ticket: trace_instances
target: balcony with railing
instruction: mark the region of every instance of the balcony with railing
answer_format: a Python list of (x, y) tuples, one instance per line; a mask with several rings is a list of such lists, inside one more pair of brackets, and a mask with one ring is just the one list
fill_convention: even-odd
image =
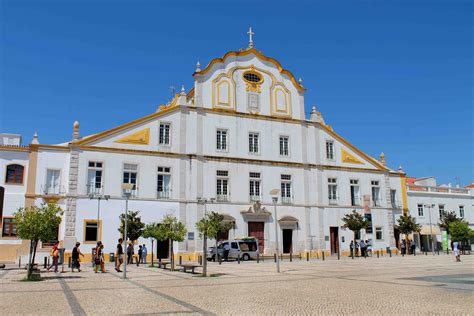
[(103, 188), (101, 184), (95, 184), (93, 185), (87, 185), (87, 195), (102, 195), (103, 193)]
[(381, 207), (382, 205), (382, 200), (378, 198), (374, 200), (372, 200), (372, 206), (375, 207)]
[(170, 199), (170, 190), (166, 190), (164, 191), (157, 191), (157, 199)]
[(284, 205), (289, 205), (293, 204), (293, 198), (291, 197), (281, 197), (281, 203)]
[(469, 195), (469, 189), (452, 187), (436, 186), (435, 187), (431, 186), (409, 185), (408, 186), (408, 191), (417, 192), (424, 192), (437, 193), (458, 194), (462, 194)]
[(216, 201), (221, 202), (228, 202), (230, 200), (230, 196), (226, 194), (217, 194), (216, 197)]
[(338, 198), (333, 197), (332, 199), (330, 196), (329, 201), (329, 205), (338, 205)]
[(125, 193), (128, 192), (130, 192), (131, 193), (130, 198), (134, 198), (138, 197), (138, 187), (135, 185), (134, 185), (132, 190), (130, 190), (122, 188), (122, 196), (125, 197)]
[(261, 196), (259, 195), (250, 195), (249, 198), (250, 202), (254, 202), (261, 201)]
[(58, 196), (65, 195), (66, 193), (66, 191), (65, 186), (61, 185), (49, 186), (50, 185), (45, 185), (41, 187), (41, 191), (42, 195), (47, 196)]

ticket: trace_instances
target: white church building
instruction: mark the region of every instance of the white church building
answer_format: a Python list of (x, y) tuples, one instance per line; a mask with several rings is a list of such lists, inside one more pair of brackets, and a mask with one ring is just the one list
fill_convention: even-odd
[[(16, 238), (11, 216), (20, 207), (38, 205), (47, 200), (57, 200), (64, 210), (63, 219), (58, 232), (58, 239), (69, 252), (76, 241), (82, 242), (82, 252), (89, 252), (97, 241), (97, 220), (99, 216), (99, 239), (103, 241), (106, 252), (113, 252), (118, 238), (119, 216), (126, 209), (122, 186), (125, 182), (135, 185), (129, 203), (129, 210), (138, 211), (144, 223), (159, 222), (167, 214), (173, 214), (188, 227), (187, 239), (175, 246), (179, 253), (194, 255), (202, 251), (202, 244), (195, 226), (206, 210), (225, 214), (225, 220), (234, 222), (234, 226), (225, 237), (254, 236), (259, 239), (260, 251), (270, 255), (276, 250), (275, 226), (277, 222), (281, 250), (285, 253), (298, 253), (320, 250), (335, 253), (340, 249), (347, 252), (354, 233), (341, 227), (343, 215), (355, 209), (371, 219), (371, 227), (360, 234), (359, 238), (372, 240), (375, 249), (396, 248), (394, 221), (408, 207), (404, 171), (387, 168), (383, 154), (377, 160), (362, 152), (326, 124), (314, 106), (309, 117), (305, 117), (305, 87), (275, 59), (264, 55), (254, 48), (251, 36), (248, 47), (211, 60), (206, 67), (197, 66), (194, 73), (194, 87), (188, 91), (182, 90), (168, 103), (149, 115), (94, 135), (82, 136), (78, 122), (74, 122), (72, 138), (61, 144), (49, 145), (40, 143), (36, 134), (30, 145), (0, 144), (0, 185), (4, 190), (0, 260), (14, 259), (27, 253), (27, 245)], [(276, 218), (270, 191), (279, 189)], [(147, 243), (149, 250), (152, 244), (147, 240), (139, 240), (140, 244)], [(41, 246), (47, 250), (48, 242)]]

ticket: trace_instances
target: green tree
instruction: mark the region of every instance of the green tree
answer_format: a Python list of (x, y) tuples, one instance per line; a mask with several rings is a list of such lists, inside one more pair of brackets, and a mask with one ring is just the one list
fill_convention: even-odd
[(469, 240), (470, 236), (472, 236), (474, 231), (469, 228), (469, 225), (466, 221), (462, 220), (458, 220), (450, 223), (449, 227), (451, 235), (451, 240), (461, 242)]
[(452, 223), (461, 220), (459, 219), (454, 211), (444, 213), (440, 220), (439, 225), (441, 228), (445, 229), (448, 235), (450, 235), (450, 224)]
[(125, 241), (129, 240), (133, 242), (137, 240), (142, 235), (145, 224), (141, 221), (141, 217), (139, 215), (139, 211), (128, 211), (127, 232), (127, 239), (124, 235), (125, 215), (124, 213), (119, 215), (120, 222), (120, 226), (118, 229), (120, 233), (123, 237)]
[(354, 248), (356, 244), (356, 236), (362, 229), (366, 229), (369, 225), (368, 221), (360, 214), (355, 210), (354, 210), (350, 213), (345, 215), (342, 219), (343, 223), (344, 221), (344, 226), (354, 232), (354, 239), (353, 237), (354, 244)]
[(222, 233), (227, 231), (232, 228), (232, 223), (223, 223), (223, 215), (216, 212), (211, 212), (207, 214), (195, 224), (200, 236), (203, 240), (203, 275), (206, 276), (207, 274), (207, 239), (209, 238), (215, 240), (215, 260), (218, 259), (218, 253), (217, 248), (218, 236)]
[(61, 221), (62, 209), (55, 203), (49, 203), (47, 204), (43, 204), (39, 207), (35, 206), (28, 208), (19, 208), (14, 214), (15, 220), (17, 227), (17, 234), (21, 239), (30, 240), (30, 245), (27, 275), (27, 279), (31, 279), (32, 271), (31, 267), (34, 263), (38, 242), (41, 240), (51, 240), (56, 238), (57, 231)]
[(150, 238), (152, 243), (151, 250), (151, 263), (152, 267), (154, 264), (154, 260), (153, 262), (154, 256), (154, 240), (157, 239), (158, 239), (158, 229), (159, 225), (156, 223), (152, 223), (150, 224), (146, 224), (142, 233), (142, 237), (145, 238)]
[(157, 238), (161, 241), (170, 240), (170, 250), (171, 270), (174, 271), (174, 256), (173, 245), (174, 241), (182, 242), (186, 236), (187, 230), (184, 224), (180, 222), (177, 218), (172, 215), (166, 215), (161, 222), (158, 227), (157, 232)]
[(406, 235), (408, 241), (408, 235), (414, 232), (419, 232), (421, 229), (421, 225), (416, 223), (416, 219), (410, 215), (402, 215), (398, 220), (398, 228), (400, 232), (401, 233)]

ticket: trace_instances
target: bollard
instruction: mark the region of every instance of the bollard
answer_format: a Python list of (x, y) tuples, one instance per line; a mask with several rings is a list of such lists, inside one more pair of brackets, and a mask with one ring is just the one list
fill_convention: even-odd
[(274, 253), (274, 261), (276, 264), (276, 253)]
[(447, 247), (447, 255), (449, 255), (449, 247)]
[(439, 247), (437, 250), (437, 254), (439, 255)]
[(324, 262), (325, 258), (325, 253), (326, 252), (322, 251), (322, 259)]
[(19, 264), (19, 270), (21, 267), (21, 255), (19, 258), (19, 262), (18, 260)]
[(219, 265), (223, 264), (222, 263), (222, 256), (218, 254), (218, 257)]
[(283, 253), (281, 253), (280, 256), (281, 261), (283, 261)]
[(389, 249), (389, 253), (390, 259), (392, 256), (392, 251), (393, 250)]
[(367, 256), (367, 251), (365, 251), (364, 253), (364, 257), (366, 260)]
[(337, 255), (338, 253), (338, 260), (340, 260), (340, 252), (338, 251)]
[(179, 265), (182, 265), (182, 257), (180, 254), (179, 259)]
[(380, 252), (382, 257), (383, 257), (383, 249), (381, 248)]
[(238, 264), (240, 264), (240, 252), (238, 255)]
[(259, 263), (259, 253), (257, 251), (257, 263)]
[(425, 249), (425, 256), (427, 256), (427, 251)]
[(290, 262), (292, 262), (292, 252), (290, 252)]
[(319, 251), (317, 251), (316, 254), (317, 260), (319, 260)]
[(70, 256), (68, 259), (68, 268), (71, 268), (72, 265), (71, 264), (72, 259)]
[(307, 252), (306, 255), (306, 260), (309, 261), (309, 252)]
[(44, 267), (46, 270), (47, 266), (47, 257), (44, 257)]
[(379, 258), (379, 251), (377, 249), (377, 258)]

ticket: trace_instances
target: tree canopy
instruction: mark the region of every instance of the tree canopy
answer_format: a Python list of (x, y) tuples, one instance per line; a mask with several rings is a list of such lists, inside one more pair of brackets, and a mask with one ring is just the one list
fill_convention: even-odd
[(469, 240), (470, 236), (472, 236), (474, 232), (474, 231), (469, 228), (469, 224), (466, 221), (462, 220), (458, 220), (450, 223), (449, 228), (451, 236), (451, 240), (461, 242)]
[(369, 225), (368, 221), (360, 214), (355, 210), (354, 210), (350, 213), (345, 215), (342, 219), (343, 222), (345, 227), (355, 232), (357, 232), (363, 229), (366, 229)]
[[(137, 240), (142, 235), (145, 224), (141, 221), (141, 217), (139, 215), (139, 211), (128, 211), (127, 232), (127, 234), (128, 240), (133, 241)], [(122, 237), (123, 235), (124, 237), (125, 214), (123, 213), (119, 215), (120, 222), (120, 226), (118, 229)]]
[(227, 231), (232, 228), (232, 223), (223, 223), (224, 216), (216, 212), (211, 212), (206, 215), (200, 220), (196, 223), (196, 227), (199, 232), (201, 239), (205, 233), (207, 237), (213, 239), (217, 239), (220, 233)]
[(29, 208), (21, 208), (16, 211), (14, 215), (17, 228), (17, 235), (22, 239), (36, 241), (42, 240), (46, 241), (56, 238), (58, 228), (61, 222), (62, 209), (55, 203), (50, 203), (48, 204), (43, 204), (39, 207), (33, 206)]
[(446, 230), (449, 235), (450, 233), (450, 224), (454, 222), (459, 221), (460, 219), (453, 210), (444, 214), (441, 218), (439, 224), (440, 227)]
[(421, 229), (421, 225), (416, 223), (416, 219), (410, 215), (402, 215), (398, 220), (398, 227), (399, 231), (403, 234), (408, 235), (414, 232), (419, 232)]
[(183, 241), (186, 235), (187, 230), (184, 224), (180, 222), (177, 218), (172, 215), (166, 215), (163, 219), (161, 223), (160, 223), (156, 232), (157, 239), (164, 241), (169, 239), (173, 241), (177, 241), (179, 242)]

